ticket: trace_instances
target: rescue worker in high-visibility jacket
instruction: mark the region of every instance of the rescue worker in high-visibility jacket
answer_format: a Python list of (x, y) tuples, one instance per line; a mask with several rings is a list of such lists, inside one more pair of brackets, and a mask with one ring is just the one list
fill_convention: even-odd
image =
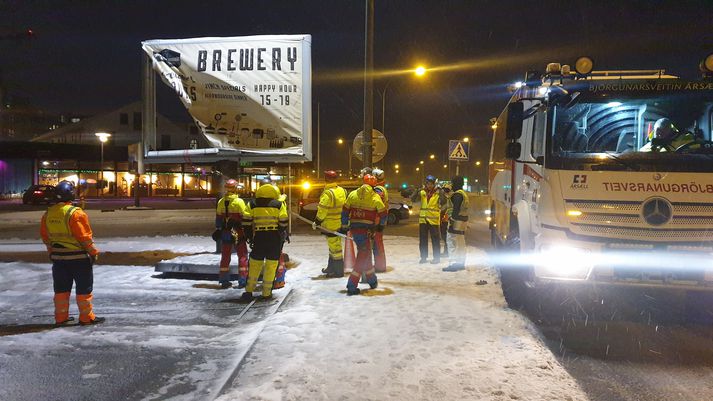
[(243, 227), (248, 240), (252, 242), (251, 247), (247, 285), (241, 299), (248, 302), (253, 299), (253, 291), (255, 290), (258, 278), (262, 272), (263, 280), (262, 295), (264, 299), (272, 297), (272, 291), (282, 247), (288, 223), (288, 216), (285, 202), (280, 200), (280, 193), (276, 186), (266, 183), (258, 188), (255, 194), (255, 198), (247, 203), (243, 219)]
[(640, 152), (673, 152), (685, 145), (690, 149), (696, 149), (700, 148), (700, 143), (696, 143), (696, 138), (691, 132), (680, 132), (675, 126), (671, 120), (667, 118), (661, 118), (656, 121), (652, 130), (648, 133), (649, 142), (639, 149)]
[(220, 239), (221, 243), (221, 256), (219, 274), (219, 282), (224, 289), (232, 286), (230, 279), (230, 267), (231, 255), (234, 249), (237, 253), (238, 257), (238, 288), (242, 288), (246, 285), (248, 273), (248, 258), (247, 241), (242, 226), (242, 219), (245, 209), (245, 204), (238, 194), (238, 182), (232, 178), (225, 181), (224, 187), (227, 194), (217, 202), (215, 223), (216, 231), (214, 235)]
[[(347, 197), (347, 191), (337, 184), (338, 174), (332, 170), (324, 171), (326, 185), (321, 195), (317, 208), (316, 220), (312, 223), (312, 228), (315, 229), (320, 226), (333, 231), (338, 231), (341, 227), (341, 217), (343, 206)], [(344, 263), (342, 249), (342, 239), (335, 234), (323, 233), (325, 235), (329, 251), (329, 255), (327, 267), (321, 271), (328, 277), (343, 277), (344, 273)]]
[[(373, 243), (374, 268), (376, 272), (386, 272), (386, 258), (383, 237), (383, 225), (382, 229), (374, 233)], [(376, 180), (376, 185), (373, 187), (375, 192), (379, 195), (386, 208), (388, 213), (389, 202), (387, 189), (385, 187), (385, 174), (383, 170), (379, 168), (372, 168), (372, 174)]]
[(56, 187), (55, 191), (58, 203), (49, 207), (46, 213), (42, 216), (40, 232), (43, 241), (47, 248), (52, 265), (53, 284), (54, 288), (55, 324), (60, 325), (68, 323), (74, 319), (69, 316), (69, 306), (72, 287), (76, 283), (76, 300), (79, 311), (79, 323), (84, 326), (103, 322), (105, 318), (96, 316), (93, 311), (93, 266), (98, 259), (99, 251), (93, 242), (93, 235), (87, 214), (81, 208), (73, 206), (71, 202), (75, 199), (75, 187), (73, 183), (68, 181), (62, 181)]
[(452, 184), (448, 183), (442, 186), (441, 191), (442, 195), (445, 200), (445, 203), (442, 203), (440, 211), (441, 215), (440, 222), (440, 233), (441, 239), (444, 243), (444, 247), (441, 255), (447, 258), (449, 257), (449, 253), (447, 239), (447, 232), (450, 216), (449, 200), (452, 193)]
[(464, 180), (462, 176), (454, 176), (451, 181), (454, 192), (448, 199), (448, 207), (449, 223), (447, 237), (447, 241), (450, 255), (449, 260), (449, 266), (443, 269), (445, 271), (456, 271), (465, 269), (466, 256), (466, 252), (465, 234), (468, 222), (469, 200), (467, 193), (463, 190)]
[(379, 195), (374, 192), (373, 188), (376, 184), (376, 180), (370, 173), (363, 176), (363, 185), (349, 194), (344, 204), (342, 214), (342, 227), (339, 232), (345, 233), (351, 231), (353, 239), (357, 247), (357, 255), (354, 268), (349, 277), (347, 285), (347, 295), (356, 295), (360, 293), (358, 286), (361, 275), (365, 272), (366, 280), (372, 289), (378, 286), (376, 273), (371, 263), (371, 246), (370, 241), (374, 233), (382, 230), (387, 218), (387, 210)]
[(432, 264), (440, 263), (440, 207), (445, 200), (442, 199), (440, 191), (436, 186), (436, 178), (431, 175), (427, 175), (424, 186), (420, 191), (415, 191), (411, 198), (413, 202), (420, 201), (419, 227), (419, 241), (420, 259), (419, 263), (426, 263), (428, 255), (428, 237), (430, 233), (433, 252), (433, 257)]

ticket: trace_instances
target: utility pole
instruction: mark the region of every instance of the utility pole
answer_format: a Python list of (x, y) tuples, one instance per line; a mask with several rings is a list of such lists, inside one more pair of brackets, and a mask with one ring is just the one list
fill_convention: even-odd
[(364, 167), (370, 167), (372, 164), (372, 150), (373, 110), (373, 49), (374, 27), (374, 0), (365, 0), (366, 7), (365, 24), (365, 55), (364, 88), (364, 125), (363, 129), (364, 137), (362, 153), (363, 155), (363, 163)]
[(320, 175), (320, 164), (321, 160), (320, 151), (320, 104), (318, 101), (317, 106), (317, 154), (316, 169), (317, 179), (319, 179)]

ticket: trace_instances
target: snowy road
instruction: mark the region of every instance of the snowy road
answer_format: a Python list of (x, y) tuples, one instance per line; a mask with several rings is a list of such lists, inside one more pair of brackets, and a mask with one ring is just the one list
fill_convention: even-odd
[[(236, 320), (242, 305), (231, 302), (241, 291), (197, 288), (192, 281), (156, 279), (148, 267), (100, 266), (96, 269), (95, 292), (97, 313), (107, 312), (108, 322), (96, 327), (73, 327), (0, 337), (0, 383), (0, 400), (38, 399), (40, 394), (52, 394), (55, 399), (199, 399), (215, 397), (244, 351), (250, 351), (220, 399), (288, 400), (293, 399), (499, 399), (585, 400), (585, 396), (539, 338), (529, 320), (505, 307), (492, 271), (482, 265), (483, 253), (472, 248), (473, 267), (458, 273), (443, 273), (438, 266), (414, 264), (415, 238), (387, 237), (393, 271), (380, 275), (381, 287), (362, 296), (348, 298), (344, 293), (345, 280), (315, 280), (327, 254), (319, 236), (296, 236), (288, 250), (301, 264), (287, 274), (292, 293), (279, 312), (263, 320), (257, 315), (247, 321)], [(0, 263), (0, 317), (2, 325), (51, 322), (51, 312), (51, 282), (47, 265)], [(159, 247), (185, 252), (210, 243), (192, 236), (160, 239)], [(104, 250), (141, 249), (147, 241), (108, 240)], [(474, 282), (485, 278), (490, 284), (477, 287)], [(259, 338), (252, 350), (247, 347), (259, 332)]]
[[(312, 399), (475, 399), (713, 400), (713, 340), (709, 326), (692, 327), (637, 317), (593, 324), (580, 317), (560, 324), (542, 323), (536, 314), (523, 315), (505, 308), (501, 293), (481, 251), (472, 247), (468, 272), (445, 273), (430, 265), (417, 265), (416, 218), (388, 229), (389, 265), (396, 268), (380, 277), (380, 288), (369, 296), (345, 297), (343, 280), (313, 280), (327, 255), (323, 240), (299, 224), (288, 251), (304, 262), (287, 276), (293, 292), (277, 314), (263, 320), (272, 311), (258, 309), (237, 320), (244, 306), (232, 302), (241, 291), (207, 289), (204, 282), (154, 279), (151, 267), (99, 266), (96, 271), (96, 304), (99, 312), (108, 312), (105, 326), (38, 331), (0, 337), (0, 400), (25, 400), (62, 389), (57, 399), (77, 399), (77, 393), (92, 399), (188, 399), (205, 398), (271, 400)], [(139, 252), (162, 249), (180, 252), (203, 252), (215, 248), (207, 237), (170, 236), (175, 233), (191, 235), (210, 231), (212, 210), (89, 211), (102, 251)], [(41, 324), (50, 321), (51, 308), (51, 281), (48, 264), (0, 263), (0, 326)], [(0, 252), (43, 250), (36, 238), (36, 221), (42, 212), (3, 213), (0, 224)], [(487, 244), (487, 225), (472, 224), (470, 244)], [(244, 351), (248, 355), (233, 376), (232, 371)], [(666, 301), (660, 301), (650, 309), (665, 309)], [(475, 286), (479, 279), (487, 280), (489, 285)], [(226, 382), (230, 382), (222, 394), (217, 394)]]

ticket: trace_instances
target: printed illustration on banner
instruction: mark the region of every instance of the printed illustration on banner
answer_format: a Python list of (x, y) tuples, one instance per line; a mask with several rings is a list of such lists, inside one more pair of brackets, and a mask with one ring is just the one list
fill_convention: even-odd
[(456, 140), (449, 140), (449, 160), (460, 161), (469, 161), (469, 143)]

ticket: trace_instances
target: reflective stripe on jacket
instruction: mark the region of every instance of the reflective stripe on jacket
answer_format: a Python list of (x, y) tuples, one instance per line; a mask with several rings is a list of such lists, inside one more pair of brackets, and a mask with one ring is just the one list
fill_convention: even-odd
[(243, 216), (243, 226), (252, 226), (254, 231), (270, 231), (287, 228), (288, 223), (288, 217), (287, 210), (285, 203), (276, 199), (262, 198), (258, 198), (248, 203)]
[(429, 199), (425, 190), (420, 190), (421, 203), (421, 207), (419, 215), (419, 223), (423, 224), (427, 223), (431, 225), (440, 225), (440, 216), (439, 193), (436, 191), (433, 192)]
[(341, 215), (344, 203), (346, 202), (347, 195), (346, 190), (334, 183), (331, 183), (326, 185), (324, 190), (320, 197), (316, 218), (319, 223), (327, 229), (336, 230), (340, 228), (341, 224)]
[(373, 188), (366, 183), (359, 188), (353, 191), (348, 195), (342, 211), (342, 226), (353, 228), (370, 228), (376, 224), (384, 225), (386, 220), (387, 212), (385, 205), (380, 196), (374, 192)]

